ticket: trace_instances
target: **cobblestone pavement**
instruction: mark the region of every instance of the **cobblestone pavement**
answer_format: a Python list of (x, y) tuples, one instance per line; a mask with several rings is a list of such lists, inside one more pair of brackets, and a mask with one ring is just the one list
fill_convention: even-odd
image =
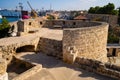
[(60, 60), (59, 60), (54, 57), (47, 56), (41, 53), (34, 54), (36, 53), (33, 52), (28, 52), (24, 53), (18, 53), (18, 57), (31, 62), (34, 63), (41, 64), (43, 65), (43, 69), (39, 72), (35, 74), (27, 79), (25, 80), (115, 80), (104, 76), (103, 76), (90, 72), (88, 72), (84, 70), (74, 67), (76, 66), (70, 65), (65, 63)]

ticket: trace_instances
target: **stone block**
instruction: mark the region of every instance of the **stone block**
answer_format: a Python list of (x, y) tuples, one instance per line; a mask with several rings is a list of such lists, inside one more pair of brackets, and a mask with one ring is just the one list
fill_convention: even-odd
[(78, 51), (76, 50), (75, 46), (70, 46), (72, 47), (68, 47), (68, 50), (65, 56), (65, 53), (63, 56), (63, 61), (67, 62), (68, 63), (73, 64), (74, 63), (77, 56)]
[(6, 61), (4, 59), (0, 59), (0, 75), (5, 74), (6, 73), (7, 65)]
[(0, 75), (0, 80), (8, 80), (8, 73), (4, 73), (6, 74)]
[(23, 36), (29, 33), (23, 32), (18, 32), (17, 35), (19, 36)]

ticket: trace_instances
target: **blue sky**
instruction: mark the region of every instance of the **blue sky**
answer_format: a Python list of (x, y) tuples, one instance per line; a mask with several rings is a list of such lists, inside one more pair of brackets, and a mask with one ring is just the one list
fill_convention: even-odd
[[(120, 7), (120, 0), (28, 0), (34, 9), (39, 9), (39, 10), (43, 8), (46, 9), (50, 9), (50, 4), (52, 5), (52, 9), (57, 10), (86, 10), (90, 8), (88, 7), (94, 6), (92, 7), (97, 6), (102, 6), (108, 4), (110, 1), (110, 3), (114, 3), (116, 7)], [(3, 8), (1, 9), (6, 8), (11, 9), (15, 9), (16, 5), (17, 7), (19, 2), (23, 3), (24, 9), (30, 10), (30, 9), (27, 3), (27, 0), (0, 0), (0, 8)]]

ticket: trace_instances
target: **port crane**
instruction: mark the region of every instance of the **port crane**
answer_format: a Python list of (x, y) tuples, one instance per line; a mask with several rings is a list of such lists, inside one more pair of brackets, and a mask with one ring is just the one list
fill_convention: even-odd
[(37, 12), (33, 9), (28, 0), (27, 3), (31, 9), (31, 15), (33, 18), (37, 18), (38, 16)]

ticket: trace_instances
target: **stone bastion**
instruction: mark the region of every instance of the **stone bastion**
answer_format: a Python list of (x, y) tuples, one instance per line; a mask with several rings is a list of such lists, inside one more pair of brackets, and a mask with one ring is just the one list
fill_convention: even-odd
[(108, 24), (104, 23), (92, 22), (79, 22), (79, 25), (73, 26), (72, 28), (68, 26), (67, 27), (63, 29), (63, 60), (71, 63), (72, 61), (73, 63), (76, 57), (81, 57), (89, 59), (98, 60), (98, 61), (107, 62), (107, 52), (106, 47), (107, 43), (108, 29)]
[(62, 50), (63, 56), (63, 60), (69, 63), (73, 63), (76, 57), (81, 57), (89, 59), (98, 60), (98, 61), (107, 62), (107, 52), (106, 47), (107, 43), (108, 29), (108, 25), (107, 23), (99, 22), (82, 21), (76, 20), (53, 20), (49, 21), (46, 21), (45, 25), (44, 26), (44, 27), (51, 28), (58, 28), (58, 27), (63, 29), (63, 33), (62, 44), (63, 45)]

